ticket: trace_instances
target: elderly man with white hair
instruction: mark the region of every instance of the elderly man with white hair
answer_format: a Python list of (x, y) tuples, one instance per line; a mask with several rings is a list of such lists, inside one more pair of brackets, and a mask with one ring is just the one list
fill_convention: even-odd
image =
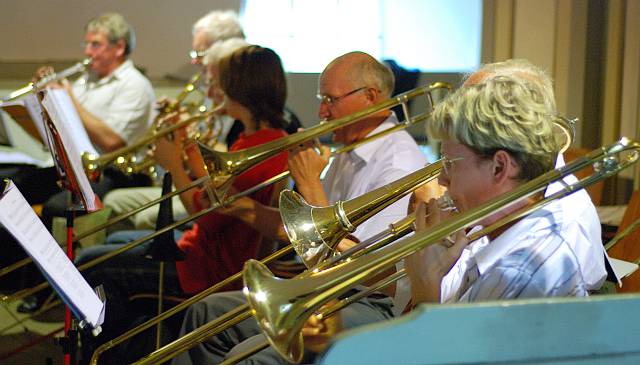
[[(204, 73), (209, 65), (216, 67), (217, 62), (225, 56), (232, 53), (237, 49), (247, 45), (242, 29), (236, 14), (232, 11), (212, 11), (194, 23), (192, 30), (193, 37), (192, 42), (193, 49), (190, 53), (191, 63), (204, 69), (200, 71)], [(161, 187), (143, 187), (112, 190), (104, 199), (104, 206), (111, 208), (113, 216), (118, 216), (159, 197), (161, 193)], [(126, 222), (119, 224), (118, 229), (154, 230), (159, 207), (156, 205), (134, 215)], [(215, 120), (216, 141), (226, 142), (225, 138), (231, 129), (234, 121), (227, 116), (219, 115)], [(177, 195), (172, 202), (173, 216), (177, 219), (187, 218), (188, 213)], [(131, 238), (131, 233), (125, 232), (116, 234), (108, 239), (112, 242), (129, 242)], [(223, 146), (219, 142), (217, 146)]]

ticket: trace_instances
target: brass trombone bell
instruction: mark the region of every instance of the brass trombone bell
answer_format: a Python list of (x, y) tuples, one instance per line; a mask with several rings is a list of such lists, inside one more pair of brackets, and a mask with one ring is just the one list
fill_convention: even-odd
[(310, 268), (326, 258), (329, 253), (333, 252), (338, 243), (350, 233), (355, 231), (357, 226), (390, 205), (397, 201), (423, 184), (437, 177), (442, 169), (442, 161), (439, 160), (400, 179), (358, 197), (345, 201), (339, 201), (330, 207), (316, 207), (307, 204), (300, 194), (289, 190), (283, 191), (280, 195), (279, 207), (285, 230), (296, 252), (303, 260), (306, 266)]
[[(640, 143), (623, 137), (619, 142), (597, 150), (560, 168), (548, 172), (491, 201), (438, 224), (430, 229), (361, 257), (338, 265), (330, 269), (312, 273), (302, 278), (295, 278), (286, 280), (275, 278), (265, 266), (254, 260), (246, 262), (243, 276), (245, 285), (244, 291), (254, 316), (270, 343), (278, 353), (290, 362), (296, 363), (301, 360), (303, 341), (300, 332), (302, 327), (309, 316), (330, 300), (334, 299), (356, 285), (392, 266), (409, 255), (431, 244), (437, 243), (451, 234), (480, 221), (485, 217), (543, 190), (550, 184), (586, 167), (594, 165), (594, 174), (570, 185), (565, 185), (563, 189), (535, 204), (537, 208), (611, 176), (637, 162), (640, 150)], [(622, 158), (617, 155), (632, 152)], [(503, 218), (503, 222), (511, 221)]]

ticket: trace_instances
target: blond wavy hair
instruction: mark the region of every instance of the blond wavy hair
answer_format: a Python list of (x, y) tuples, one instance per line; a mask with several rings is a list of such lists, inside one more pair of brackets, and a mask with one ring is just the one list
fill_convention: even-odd
[(521, 168), (520, 179), (529, 180), (553, 168), (556, 156), (561, 147), (554, 136), (554, 111), (550, 110), (549, 103), (544, 85), (516, 75), (493, 74), (483, 78), (481, 82), (461, 87), (444, 101), (437, 105), (432, 116), (432, 120), (427, 125), (427, 133), (429, 137), (438, 140), (451, 140), (466, 145), (484, 157), (490, 158), (498, 150), (506, 151), (515, 158)]
[(525, 59), (509, 59), (509, 60), (482, 65), (475, 73), (466, 75), (464, 81), (465, 85), (475, 78), (474, 83), (482, 82), (483, 80), (492, 76), (511, 76), (523, 78), (531, 82), (536, 83), (541, 87), (544, 103), (547, 107), (550, 113), (556, 113), (556, 106), (553, 82), (552, 79), (546, 71)]

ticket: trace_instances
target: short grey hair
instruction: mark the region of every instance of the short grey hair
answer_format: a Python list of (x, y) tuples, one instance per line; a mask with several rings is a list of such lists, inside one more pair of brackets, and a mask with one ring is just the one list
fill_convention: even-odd
[(203, 59), (203, 65), (206, 66), (213, 65), (217, 65), (221, 59), (231, 54), (237, 50), (245, 47), (249, 45), (244, 38), (232, 38), (216, 42), (208, 48)]
[(509, 75), (494, 75), (480, 82), (462, 87), (436, 106), (431, 121), (426, 125), (429, 138), (440, 140), (451, 140), (465, 145), (484, 157), (491, 157), (497, 150), (505, 150), (517, 161), (521, 169), (520, 179), (529, 180), (538, 176), (554, 167), (555, 159), (561, 147), (554, 135), (554, 122), (555, 114), (550, 111), (545, 96), (544, 86), (540, 83), (531, 81), (525, 78)]
[(136, 43), (135, 33), (132, 27), (121, 14), (113, 12), (102, 14), (90, 20), (85, 27), (85, 32), (101, 32), (105, 33), (110, 43), (114, 44), (121, 40), (125, 41), (125, 56), (127, 56), (135, 49)]
[(392, 72), (387, 66), (380, 62), (370, 55), (364, 52), (355, 51), (345, 54), (333, 60), (325, 69), (325, 71), (335, 64), (348, 58), (357, 57), (350, 70), (351, 72), (345, 76), (354, 87), (363, 87), (361, 86), (373, 87), (380, 91), (383, 96), (389, 98), (393, 92), (395, 84), (395, 78)]
[(225, 11), (212, 11), (194, 23), (192, 30), (192, 35), (195, 35), (200, 32), (204, 32), (206, 34), (206, 38), (209, 44), (212, 44), (219, 41), (234, 38), (245, 38), (244, 33), (236, 12), (229, 10)]

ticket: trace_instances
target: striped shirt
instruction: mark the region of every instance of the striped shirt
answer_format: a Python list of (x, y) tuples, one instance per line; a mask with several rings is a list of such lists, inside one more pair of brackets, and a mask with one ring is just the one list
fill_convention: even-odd
[(562, 199), (554, 202), (524, 218), (511, 227), (494, 240), (490, 241), (486, 238), (475, 241), (467, 247), (452, 269), (443, 279), (441, 287), (442, 302), (464, 302), (518, 298), (560, 296), (588, 296), (588, 288), (583, 276), (580, 262), (573, 248), (581, 244), (575, 240), (587, 239), (583, 236), (569, 233), (562, 228), (566, 225)]

